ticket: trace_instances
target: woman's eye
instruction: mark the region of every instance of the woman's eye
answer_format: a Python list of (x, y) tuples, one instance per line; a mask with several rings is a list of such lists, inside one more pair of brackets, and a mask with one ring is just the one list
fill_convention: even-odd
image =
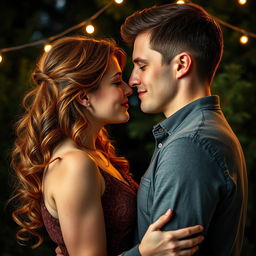
[(112, 84), (118, 85), (118, 86), (122, 84), (122, 81), (117, 81), (119, 82), (115, 82)]

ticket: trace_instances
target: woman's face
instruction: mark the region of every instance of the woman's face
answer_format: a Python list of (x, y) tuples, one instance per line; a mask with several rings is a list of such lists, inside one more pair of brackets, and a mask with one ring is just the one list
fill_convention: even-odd
[(119, 64), (118, 60), (115, 56), (111, 56), (107, 70), (97, 90), (87, 94), (90, 105), (90, 111), (95, 121), (102, 125), (127, 122), (129, 119), (128, 107), (129, 109), (128, 100), (128, 96), (132, 95), (132, 90), (122, 79), (122, 71)]

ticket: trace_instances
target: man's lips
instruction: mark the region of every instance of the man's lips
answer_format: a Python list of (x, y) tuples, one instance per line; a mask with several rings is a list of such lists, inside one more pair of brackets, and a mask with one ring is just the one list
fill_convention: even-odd
[(139, 99), (140, 98), (147, 92), (145, 91), (139, 91), (137, 92), (138, 94)]

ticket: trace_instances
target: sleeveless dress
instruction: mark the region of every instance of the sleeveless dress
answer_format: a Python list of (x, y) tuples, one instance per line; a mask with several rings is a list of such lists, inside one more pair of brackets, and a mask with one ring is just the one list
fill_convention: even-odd
[[(122, 175), (129, 185), (124, 183), (103, 170), (100, 170), (104, 178), (106, 184), (104, 193), (101, 198), (102, 206), (104, 215), (107, 247), (107, 256), (116, 256), (129, 249), (133, 246), (134, 236), (136, 221), (136, 199), (138, 184), (131, 178), (130, 174), (122, 173)], [(65, 256), (69, 256), (68, 252), (65, 245), (61, 231), (59, 221), (50, 214), (45, 206), (43, 200), (41, 200), (41, 211), (44, 224), (47, 231), (50, 237), (61, 249), (64, 255)]]

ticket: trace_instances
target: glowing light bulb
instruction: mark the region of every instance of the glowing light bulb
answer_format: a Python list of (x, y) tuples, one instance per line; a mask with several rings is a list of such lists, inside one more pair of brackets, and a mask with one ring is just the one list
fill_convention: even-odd
[(124, 1), (122, 0), (116, 0), (114, 1), (118, 4), (120, 4)]
[(248, 40), (248, 36), (244, 35), (240, 37), (240, 43), (243, 44), (247, 44), (249, 39)]
[(2, 55), (0, 55), (0, 63), (1, 63), (3, 59)]
[(175, 3), (180, 4), (185, 4), (185, 1), (181, 0), (179, 0)]
[(241, 6), (242, 5), (246, 4), (247, 0), (238, 0), (238, 2)]
[(51, 50), (52, 46), (53, 45), (47, 44), (44, 46), (44, 51), (47, 52), (49, 52)]
[(89, 35), (90, 34), (94, 33), (94, 29), (95, 30), (93, 25), (90, 24), (86, 26), (86, 31)]

